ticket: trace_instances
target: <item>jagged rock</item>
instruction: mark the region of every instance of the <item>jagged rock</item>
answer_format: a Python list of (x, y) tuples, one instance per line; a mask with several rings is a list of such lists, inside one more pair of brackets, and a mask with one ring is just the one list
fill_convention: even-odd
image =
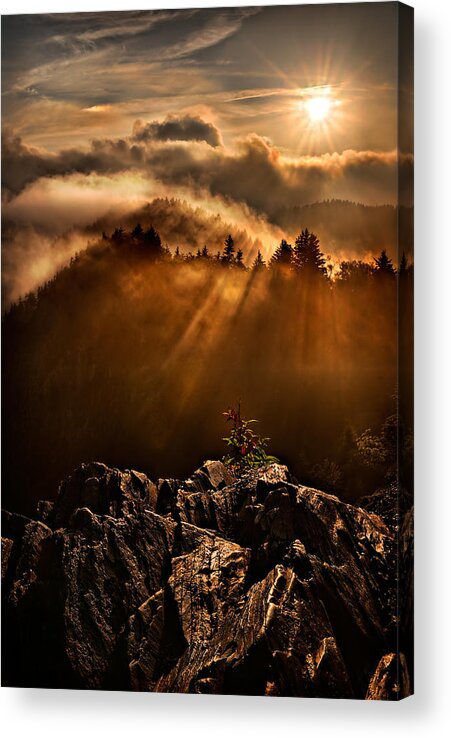
[(413, 689), (413, 667), (414, 649), (413, 634), (414, 612), (414, 515), (412, 507), (404, 517), (399, 536), (399, 579), (400, 583), (399, 608), (399, 639), (400, 647), (405, 655), (408, 671), (411, 675), (410, 684)]
[(218, 500), (223, 498), (223, 490), (235, 480), (223, 463), (219, 461), (206, 461), (187, 481), (180, 481), (171, 479), (165, 480), (158, 480), (157, 489), (157, 512), (163, 514), (170, 513), (175, 519), (198, 524), (204, 527), (216, 527), (217, 522), (213, 494), (219, 491)]
[(38, 502), (36, 510), (36, 516), (38, 520), (42, 522), (51, 527), (53, 526), (54, 516), (54, 502), (47, 500), (42, 500)]
[(177, 496), (178, 490), (181, 483), (177, 480), (171, 479), (159, 479), (157, 483), (157, 497), (156, 512), (163, 515), (166, 514), (173, 514), (175, 518)]
[(257, 491), (257, 496), (261, 496), (278, 487), (292, 481), (291, 477), (286, 466), (277, 463), (273, 463), (258, 474), (256, 487)]
[(406, 697), (411, 694), (410, 683), (406, 660), (403, 653), (399, 653), (399, 657), (394, 653), (389, 653), (381, 658), (371, 679), (366, 696), (366, 700), (382, 700), (395, 701)]
[(6, 546), (7, 556), (5, 576), (11, 580), (9, 587), (9, 597), (11, 601), (20, 596), (20, 592), (26, 587), (28, 582), (36, 577), (36, 570), (45, 540), (51, 535), (51, 530), (44, 524), (21, 515), (12, 514), (3, 510), (2, 515), (2, 532), (5, 536), (5, 541), (9, 541)]
[[(6, 647), (10, 652), (13, 683), (38, 684), (42, 686), (66, 686), (91, 688), (129, 686), (121, 671), (114, 672), (122, 630), (129, 617), (149, 595), (159, 590), (168, 576), (175, 524), (149, 511), (141, 512), (116, 519), (110, 516), (96, 516), (87, 508), (78, 508), (71, 517), (70, 527), (52, 532), (40, 523), (31, 523), (25, 527), (25, 535), (31, 538), (31, 547), (24, 539), (21, 543), (22, 554), (17, 562), (13, 583), (7, 597), (4, 628), (11, 635)], [(16, 641), (23, 650), (21, 657), (25, 662), (21, 664), (15, 659)]]
[(6, 578), (8, 574), (9, 566), (13, 545), (13, 541), (6, 537), (1, 537), (1, 579), (2, 583)]
[(54, 522), (56, 527), (67, 525), (74, 510), (78, 508), (87, 507), (94, 513), (101, 515), (110, 515), (114, 517), (124, 516), (143, 506), (155, 511), (157, 494), (156, 486), (144, 475), (135, 471), (128, 471), (122, 472), (116, 469), (111, 469), (100, 463), (94, 462), (88, 464), (82, 464), (60, 487), (59, 493), (54, 508)]
[[(3, 613), (4, 641), (4, 684), (205, 693), (224, 693), (363, 698), (369, 694), (384, 695), (392, 672), (391, 662), (381, 666), (381, 660), (393, 652), (393, 601), (395, 537), (378, 515), (343, 503), (335, 497), (297, 484), (285, 466), (274, 464), (234, 480), (222, 463), (209, 461), (185, 481), (159, 480), (156, 486), (138, 472), (121, 472), (96, 463), (80, 466), (61, 487), (49, 517), (53, 530), (42, 522), (5, 514), (6, 560)], [(408, 663), (406, 667), (407, 680), (400, 685), (401, 694), (408, 693)]]
[(411, 494), (394, 482), (388, 486), (374, 492), (373, 494), (360, 498), (358, 505), (368, 511), (376, 514), (383, 519), (386, 524), (391, 530), (396, 531), (401, 524), (404, 517), (412, 507), (413, 501)]
[(208, 460), (196, 471), (188, 482), (192, 481), (196, 486), (199, 485), (203, 491), (214, 490), (219, 490), (232, 483), (234, 480), (233, 476), (222, 462), (215, 460)]
[[(289, 475), (286, 467), (278, 464), (273, 464), (257, 472), (253, 470), (235, 481), (221, 462), (207, 462), (185, 482), (176, 485), (173, 480), (168, 480), (168, 485), (161, 485), (160, 490), (166, 501), (165, 509), (170, 511), (176, 519), (204, 528), (215, 530), (225, 537), (239, 540), (239, 530), (246, 528), (245, 513), (249, 506), (252, 520), (257, 506), (269, 491), (289, 482)], [(215, 464), (213, 478), (210, 472), (213, 464)], [(217, 486), (212, 486), (211, 477)], [(167, 502), (172, 496), (172, 505)], [(239, 521), (236, 517), (240, 514)]]

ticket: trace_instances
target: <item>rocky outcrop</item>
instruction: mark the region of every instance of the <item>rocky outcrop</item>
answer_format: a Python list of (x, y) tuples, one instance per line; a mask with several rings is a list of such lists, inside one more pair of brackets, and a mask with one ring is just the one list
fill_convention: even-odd
[(369, 684), (366, 699), (373, 700), (380, 700), (393, 701), (401, 699), (410, 695), (411, 691), (410, 682), (406, 660), (403, 654), (390, 653), (382, 657)]
[[(102, 516), (107, 515), (114, 517), (131, 515), (144, 504), (148, 508), (154, 511), (156, 504), (156, 487), (146, 476), (135, 471), (129, 471), (121, 472), (115, 469), (111, 469), (100, 463), (81, 464), (68, 480), (61, 484), (57, 499), (49, 518), (53, 514), (54, 523), (56, 527), (67, 525), (75, 509), (85, 507), (90, 509), (92, 513)], [(38, 508), (44, 508), (41, 502)]]
[(346, 698), (397, 699), (409, 693), (408, 665), (402, 656), (403, 679), (393, 677), (396, 635), (395, 586), (396, 536), (377, 514), (343, 503), (333, 496), (298, 484), (285, 467), (276, 463), (235, 479), (220, 462), (210, 460), (185, 481), (161, 480), (154, 484), (139, 472), (111, 469), (99, 463), (83, 464), (61, 486), (55, 502), (39, 503), (36, 521), (6, 512), (3, 519), (3, 681), (5, 685), (147, 690), (174, 692), (255, 694)]

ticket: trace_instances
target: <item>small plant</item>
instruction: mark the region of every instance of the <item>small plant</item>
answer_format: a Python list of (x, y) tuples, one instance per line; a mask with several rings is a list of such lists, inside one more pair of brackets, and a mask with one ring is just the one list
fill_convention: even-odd
[(267, 464), (279, 461), (276, 457), (267, 454), (266, 449), (270, 439), (266, 437), (263, 437), (254, 431), (251, 426), (259, 421), (254, 419), (244, 420), (241, 416), (241, 410), (240, 403), (238, 403), (238, 409), (230, 408), (222, 413), (228, 423), (232, 424), (230, 435), (223, 438), (228, 447), (228, 453), (223, 457), (223, 461), (235, 473), (240, 474), (248, 470), (258, 468)]

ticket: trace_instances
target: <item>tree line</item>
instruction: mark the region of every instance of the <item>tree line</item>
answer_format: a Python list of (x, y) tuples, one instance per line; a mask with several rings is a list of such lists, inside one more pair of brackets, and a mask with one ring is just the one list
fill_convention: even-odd
[(292, 244), (283, 238), (267, 261), (259, 249), (250, 266), (245, 265), (243, 250), (237, 246), (231, 233), (225, 238), (222, 248), (215, 251), (211, 250), (205, 245), (194, 252), (181, 250), (178, 245), (172, 253), (168, 245), (164, 243), (159, 233), (152, 225), (145, 229), (138, 223), (129, 231), (117, 226), (110, 235), (103, 231), (100, 241), (88, 244), (87, 248), (77, 252), (72, 256), (68, 264), (34, 291), (21, 297), (5, 311), (4, 316), (39, 298), (47, 291), (58, 276), (91, 256), (106, 254), (105, 247), (120, 258), (127, 257), (142, 259), (150, 263), (155, 262), (179, 264), (206, 264), (223, 268), (237, 269), (246, 272), (301, 276), (304, 282), (309, 283), (357, 288), (363, 288), (370, 283), (395, 282), (397, 277), (407, 284), (412, 282), (413, 266), (403, 252), (397, 269), (384, 248), (371, 262), (358, 259), (343, 260), (338, 264), (332, 262), (331, 257), (323, 252), (318, 236), (306, 228), (301, 231)]
[(331, 257), (324, 254), (318, 236), (306, 228), (301, 231), (292, 245), (283, 238), (267, 263), (260, 249), (249, 267), (244, 264), (244, 254), (241, 248), (237, 247), (231, 233), (226, 237), (222, 249), (211, 252), (207, 245), (195, 252), (181, 252), (178, 245), (173, 254), (152, 225), (146, 230), (139, 223), (129, 232), (117, 227), (109, 237), (104, 231), (102, 235), (103, 240), (119, 246), (133, 248), (152, 258), (159, 259), (168, 258), (177, 261), (191, 262), (199, 260), (213, 262), (229, 267), (257, 271), (269, 269), (300, 273), (309, 278), (339, 281), (345, 282), (354, 279), (364, 279), (374, 275), (378, 276), (391, 277), (407, 275), (414, 268), (408, 261), (404, 252), (397, 270), (384, 248), (371, 262), (360, 260), (343, 260), (336, 268), (331, 261)]

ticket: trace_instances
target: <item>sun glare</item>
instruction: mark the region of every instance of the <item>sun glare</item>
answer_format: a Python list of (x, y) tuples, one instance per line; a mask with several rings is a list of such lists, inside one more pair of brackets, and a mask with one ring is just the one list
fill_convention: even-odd
[(296, 150), (300, 153), (317, 153), (323, 151), (326, 145), (330, 151), (336, 150), (337, 142), (335, 137), (342, 137), (346, 127), (353, 124), (352, 118), (346, 111), (350, 99), (345, 93), (346, 84), (344, 82), (340, 85), (318, 85), (312, 84), (302, 88), (298, 88), (298, 94), (293, 104), (291, 122), (297, 135)]
[(332, 102), (329, 97), (323, 96), (315, 96), (308, 99), (305, 103), (305, 107), (312, 123), (315, 123), (325, 121), (330, 115), (332, 108)]

